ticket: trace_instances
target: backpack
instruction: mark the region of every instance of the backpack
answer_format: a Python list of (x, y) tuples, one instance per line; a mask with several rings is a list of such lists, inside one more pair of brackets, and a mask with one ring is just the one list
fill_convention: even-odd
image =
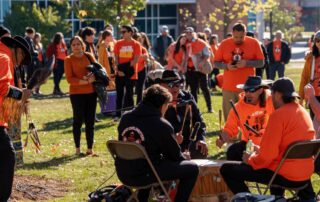
[(88, 202), (103, 202), (101, 201), (110, 202), (126, 202), (127, 200), (131, 195), (131, 190), (127, 187), (124, 185), (109, 185), (90, 193)]

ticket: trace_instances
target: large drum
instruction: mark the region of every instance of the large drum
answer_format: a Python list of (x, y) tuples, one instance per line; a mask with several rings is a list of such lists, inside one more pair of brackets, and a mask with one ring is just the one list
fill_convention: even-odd
[(194, 202), (226, 202), (231, 200), (232, 194), (223, 180), (220, 174), (220, 167), (225, 163), (229, 161), (217, 160), (218, 161), (208, 160), (196, 159), (191, 161), (196, 162), (199, 167), (199, 175), (196, 183), (189, 199), (189, 201)]

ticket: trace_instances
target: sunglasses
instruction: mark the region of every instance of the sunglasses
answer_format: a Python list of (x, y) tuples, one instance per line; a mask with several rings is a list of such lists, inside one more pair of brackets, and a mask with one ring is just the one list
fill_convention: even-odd
[(318, 40), (315, 40), (315, 43), (320, 43), (320, 39), (316, 39)]
[(181, 83), (169, 83), (168, 86), (169, 88), (180, 87), (181, 85)]
[(123, 34), (128, 32), (125, 30), (121, 30), (122, 35)]
[(253, 93), (260, 89), (260, 87), (255, 87), (257, 88), (251, 88), (243, 90), (247, 93), (250, 92), (248, 93)]

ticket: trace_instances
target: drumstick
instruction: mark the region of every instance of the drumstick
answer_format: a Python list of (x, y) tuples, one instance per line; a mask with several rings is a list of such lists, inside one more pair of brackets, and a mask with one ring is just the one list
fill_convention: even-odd
[[(241, 125), (243, 130), (244, 129), (242, 125), (241, 124), (241, 120), (237, 110), (233, 101), (234, 100), (230, 100), (230, 105), (231, 103), (232, 108), (234, 111), (240, 123), (240, 127)], [(248, 130), (252, 132), (257, 135), (259, 135), (259, 132), (257, 131), (248, 124), (246, 123), (244, 123), (244, 125), (246, 128)]]
[(222, 131), (222, 111), (223, 110), (219, 109), (219, 127), (221, 133)]
[(183, 121), (181, 130), (182, 132), (185, 124), (187, 114), (190, 109), (191, 106), (188, 104), (186, 106), (186, 111), (185, 112)]

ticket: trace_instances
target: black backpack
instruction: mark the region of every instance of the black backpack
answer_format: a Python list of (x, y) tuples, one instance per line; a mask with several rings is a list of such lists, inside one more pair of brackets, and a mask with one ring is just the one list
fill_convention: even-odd
[(110, 202), (126, 202), (127, 200), (131, 195), (131, 190), (127, 187), (124, 185), (109, 185), (90, 193), (88, 202), (99, 202), (103, 201)]

